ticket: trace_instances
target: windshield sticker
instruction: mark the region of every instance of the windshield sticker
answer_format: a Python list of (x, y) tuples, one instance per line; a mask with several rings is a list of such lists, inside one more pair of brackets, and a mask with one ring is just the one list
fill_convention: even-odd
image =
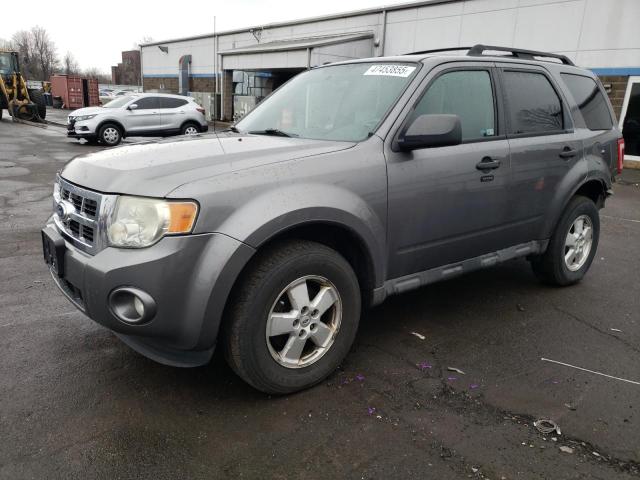
[(415, 66), (399, 65), (388, 65), (381, 64), (372, 66), (363, 74), (365, 75), (390, 76), (407, 78), (416, 68)]

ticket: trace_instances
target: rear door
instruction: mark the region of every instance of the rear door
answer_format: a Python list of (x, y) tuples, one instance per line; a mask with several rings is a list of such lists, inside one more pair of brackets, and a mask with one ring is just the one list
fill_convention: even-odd
[(544, 239), (543, 228), (559, 186), (570, 172), (574, 175), (579, 171), (573, 168), (583, 157), (583, 144), (575, 133), (568, 104), (549, 73), (543, 68), (531, 65), (498, 64), (504, 98), (506, 127), (510, 150), (511, 168), (507, 217), (509, 235), (515, 244)]
[(158, 99), (159, 97), (152, 96), (138, 97), (134, 102), (138, 107), (133, 110), (126, 110), (124, 121), (126, 122), (125, 127), (129, 135), (137, 133), (140, 134), (149, 134), (161, 129), (161, 118)]
[(613, 127), (615, 119), (600, 82), (590, 76), (578, 74), (574, 72), (561, 72), (559, 76), (573, 102), (574, 108), (573, 115), (576, 133), (583, 141), (585, 156), (588, 160), (596, 162), (603, 162), (614, 175), (617, 167), (617, 141), (619, 137), (619, 131)]
[(160, 111), (162, 119), (162, 129), (167, 131), (178, 130), (183, 122), (186, 118), (186, 110), (188, 101), (185, 99), (170, 97), (160, 97), (159, 99)]
[[(393, 144), (386, 146), (388, 178), (388, 241), (389, 245), (388, 278), (393, 278), (449, 264), (498, 250), (509, 245), (509, 240), (503, 234), (507, 204), (507, 187), (509, 176), (508, 142), (501, 132), (495, 77), (492, 64), (481, 62), (464, 62), (436, 67), (426, 78), (411, 101), (412, 105), (394, 127), (396, 137), (403, 125), (422, 114), (455, 114), (460, 116), (464, 141), (460, 145), (420, 149), (409, 152), (394, 151)], [(481, 170), (481, 162), (496, 161), (497, 168)]]

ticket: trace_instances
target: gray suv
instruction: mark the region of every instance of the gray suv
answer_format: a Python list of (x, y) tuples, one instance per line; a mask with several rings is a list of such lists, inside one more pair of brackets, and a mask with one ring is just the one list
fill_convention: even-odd
[(143, 355), (165, 364), (186, 367), (206, 364), (219, 345), (234, 371), (254, 387), (268, 393), (288, 393), (312, 386), (327, 377), (346, 356), (354, 340), (362, 308), (380, 304), (386, 297), (519, 257), (528, 257), (537, 277), (554, 285), (573, 285), (587, 273), (596, 252), (600, 228), (599, 215), (623, 157), (624, 144), (602, 85), (590, 71), (575, 67), (568, 58), (546, 53), (477, 45), (462, 55), (433, 51), (393, 57), (358, 60), (324, 66), (298, 75), (271, 95), (227, 132), (126, 147), (76, 157), (62, 169), (54, 186), (54, 213), (42, 233), (44, 255), (56, 284), (79, 309)]
[(103, 106), (86, 107), (74, 111), (68, 116), (67, 127), (67, 136), (78, 139), (84, 139), (91, 143), (100, 143), (106, 146), (116, 146), (126, 136), (153, 136), (190, 135), (208, 131), (208, 124), (205, 117), (205, 110), (196, 103), (194, 98), (177, 95), (153, 93), (142, 94), (127, 92), (118, 92), (124, 93)]

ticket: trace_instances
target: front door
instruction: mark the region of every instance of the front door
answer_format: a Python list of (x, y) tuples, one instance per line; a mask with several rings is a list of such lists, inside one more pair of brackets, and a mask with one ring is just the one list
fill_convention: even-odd
[[(423, 84), (424, 88), (413, 98), (414, 106), (404, 124), (422, 114), (457, 114), (461, 121), (464, 143), (454, 146), (419, 149), (411, 152), (396, 152), (391, 146), (387, 147), (389, 220), (388, 225), (389, 252), (388, 277), (393, 278), (460, 261), (509, 246), (509, 240), (502, 235), (507, 206), (507, 189), (510, 171), (508, 144), (500, 129), (498, 118), (498, 106), (493, 68), (485, 63), (464, 62), (463, 66), (452, 68), (443, 66), (430, 73)], [(491, 162), (498, 168), (483, 168), (482, 162)]]

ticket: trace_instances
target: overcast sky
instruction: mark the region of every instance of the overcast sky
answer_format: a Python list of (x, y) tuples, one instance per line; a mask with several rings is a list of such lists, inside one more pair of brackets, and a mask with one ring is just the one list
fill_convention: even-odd
[(161, 40), (213, 32), (213, 17), (215, 16), (218, 31), (247, 27), (276, 22), (407, 2), (407, 0), (322, 0), (318, 1), (300, 0), (195, 0), (173, 2), (168, 0), (155, 1), (137, 0), (120, 0), (77, 2), (54, 2), (37, 0), (29, 2), (28, 14), (9, 14), (10, 21), (4, 21), (0, 37), (7, 39), (16, 31), (39, 25), (46, 28), (56, 45), (60, 59), (68, 51), (72, 52), (82, 68), (96, 67), (110, 74), (110, 66), (119, 63), (121, 51), (135, 48), (138, 41), (145, 37)]

